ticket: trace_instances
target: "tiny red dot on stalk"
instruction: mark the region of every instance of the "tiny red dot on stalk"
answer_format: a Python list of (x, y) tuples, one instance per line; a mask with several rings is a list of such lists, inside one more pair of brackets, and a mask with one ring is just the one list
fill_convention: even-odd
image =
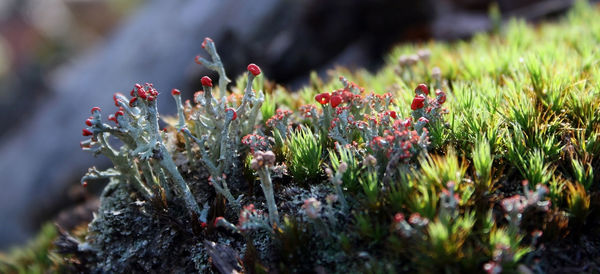
[(220, 216), (216, 218), (213, 225), (216, 227), (219, 221), (223, 220), (225, 218), (221, 216)]
[(142, 88), (141, 88), (139, 89), (138, 89), (137, 93), (140, 98), (145, 99), (149, 96), (148, 95), (146, 91)]
[(83, 129), (82, 131), (82, 135), (85, 136), (92, 136), (93, 134), (90, 130), (86, 129)]
[(108, 120), (111, 121), (115, 121), (113, 122), (118, 123), (117, 119), (116, 119), (115, 115), (111, 114), (108, 116)]
[(176, 89), (172, 89), (171, 93), (173, 96), (178, 95), (182, 94), (181, 93), (180, 90)]
[(411, 109), (414, 110), (420, 109), (424, 107), (424, 103), (426, 98), (425, 97), (424, 95), (416, 95), (411, 105)]
[(213, 86), (211, 78), (207, 76), (205, 76), (201, 78), (201, 84), (204, 86), (211, 87)]
[(99, 107), (93, 107), (91, 110), (92, 115), (95, 111), (96, 111), (100, 112), (101, 110), (101, 108)]
[(88, 185), (88, 182), (86, 181), (85, 180), (82, 184), (82, 185), (85, 189)]
[(207, 37), (203, 40), (203, 41), (201, 45), (203, 49), (206, 48), (207, 43), (212, 42), (214, 41), (211, 38)]
[(85, 122), (86, 125), (91, 127), (93, 125), (91, 119), (88, 118)]
[(234, 120), (236, 120), (237, 116), (237, 115), (236, 111), (232, 108), (228, 108), (224, 111), (229, 112), (233, 112), (232, 122)]
[(202, 228), (206, 228), (207, 226), (208, 225), (204, 222), (200, 222), (202, 223), (200, 224)]
[(397, 119), (397, 113), (394, 111), (389, 111), (390, 118), (391, 116), (393, 119)]
[(329, 93), (322, 93), (315, 96), (315, 100), (322, 105), (328, 104), (331, 96)]
[(118, 102), (119, 97), (124, 97), (124, 95), (118, 92), (116, 93), (114, 93), (113, 97), (114, 103), (115, 101), (115, 106), (119, 107), (119, 100)]
[(142, 85), (138, 83), (137, 83), (134, 85), (135, 89), (139, 89), (138, 90), (142, 88)]
[(134, 103), (137, 101), (137, 97), (134, 97), (130, 99), (129, 104), (130, 107), (133, 107)]
[(341, 96), (334, 95), (336, 96), (331, 96), (330, 101), (332, 107), (335, 108), (340, 104), (343, 102), (341, 101), (343, 101)]
[(429, 95), (429, 90), (427, 86), (428, 85), (423, 84), (419, 84), (415, 90), (416, 91), (420, 91), (425, 94), (428, 95)]
[(124, 114), (124, 112), (120, 110), (115, 113), (115, 118), (119, 116), (123, 116)]
[(261, 72), (261, 70), (256, 64), (252, 63), (247, 66), (247, 70), (255, 76), (258, 76)]

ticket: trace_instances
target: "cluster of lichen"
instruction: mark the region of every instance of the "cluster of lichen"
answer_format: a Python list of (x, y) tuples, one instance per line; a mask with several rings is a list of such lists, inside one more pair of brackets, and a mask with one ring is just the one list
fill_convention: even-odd
[[(190, 213), (174, 217), (181, 233), (194, 235), (187, 251), (197, 270), (209, 270), (206, 240), (228, 245), (244, 262), (234, 267), (251, 271), (278, 269), (282, 271), (341, 271), (392, 272), (417, 271), (434, 272), (498, 272), (529, 268), (542, 271), (545, 267), (539, 257), (546, 243), (567, 237), (576, 237), (593, 228), (599, 190), (597, 175), (600, 153), (600, 24), (595, 19), (599, 12), (580, 2), (561, 24), (541, 25), (537, 31), (520, 21), (513, 21), (498, 35), (476, 35), (471, 42), (458, 42), (450, 45), (434, 43), (400, 47), (391, 54), (387, 65), (375, 74), (337, 70), (332, 73), (348, 77), (324, 84), (314, 77), (311, 85), (291, 95), (277, 85), (264, 85), (260, 70), (255, 65), (228, 90), (228, 81), (212, 40), (203, 45), (211, 55), (211, 61), (200, 58), (196, 61), (220, 73), (218, 98), (212, 92), (212, 80), (203, 77), (204, 90), (194, 95), (193, 102), (181, 102), (179, 91), (173, 90), (179, 112), (165, 133), (159, 132), (155, 90), (149, 85), (136, 87), (130, 101), (117, 94), (114, 102), (123, 109), (115, 115), (113, 127), (102, 123), (96, 109), (84, 133), (93, 137), (82, 145), (86, 148), (96, 146), (116, 164), (108, 173), (92, 169), (85, 179), (111, 177), (114, 184), (131, 185), (130, 192), (154, 212), (184, 208)], [(124, 144), (120, 149), (111, 148), (106, 133), (119, 137)], [(185, 156), (186, 173), (171, 160), (172, 154)], [(89, 235), (89, 250), (102, 249), (98, 236)], [(193, 192), (201, 184), (211, 184), (214, 194)], [(101, 212), (92, 226), (98, 228), (107, 213)], [(165, 137), (176, 145), (168, 151)], [(95, 266), (109, 267), (105, 261)], [(95, 234), (108, 233), (96, 228)]]

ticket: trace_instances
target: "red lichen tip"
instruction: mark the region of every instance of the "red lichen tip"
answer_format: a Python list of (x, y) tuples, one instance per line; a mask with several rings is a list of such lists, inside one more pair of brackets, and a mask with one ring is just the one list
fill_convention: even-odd
[(99, 113), (101, 110), (101, 108), (99, 107), (94, 107), (91, 109), (91, 113), (94, 114), (94, 112), (98, 111)]
[(207, 226), (208, 225), (204, 222), (200, 222), (202, 223), (200, 224), (202, 228), (206, 228)]
[(137, 90), (137, 94), (140, 98), (145, 99), (149, 96), (148, 95), (146, 91), (142, 88), (141, 88)]
[(247, 70), (255, 76), (258, 76), (261, 72), (261, 70), (256, 64), (252, 63), (247, 66)]
[(414, 110), (420, 109), (424, 107), (424, 103), (426, 98), (425, 97), (424, 95), (417, 95), (413, 100), (412, 104), (411, 105), (411, 109)]
[(201, 78), (201, 82), (203, 86), (212, 87), (213, 85), (212, 86), (212, 81), (210, 77), (206, 76), (205, 76)]
[(429, 90), (427, 86), (428, 85), (423, 84), (419, 84), (415, 90), (416, 92), (419, 91), (420, 91), (426, 95), (429, 95)]
[(206, 48), (207, 43), (212, 42), (214, 43), (212, 39), (208, 37), (206, 37), (203, 41), (201, 45), (203, 47), (201, 48)]
[(111, 114), (108, 116), (108, 120), (111, 121), (115, 121), (113, 122), (118, 123), (117, 119), (116, 119), (115, 115)]
[(87, 181), (83, 181), (85, 182), (82, 182), (82, 185), (85, 189), (88, 185), (88, 182)]
[(332, 107), (335, 108), (340, 104), (341, 104), (343, 100), (341, 96), (335, 95), (336, 96), (331, 96), (330, 101)]
[(93, 134), (90, 130), (86, 129), (83, 129), (82, 131), (82, 135), (85, 136), (92, 136)]
[(315, 100), (322, 105), (328, 104), (331, 96), (329, 93), (322, 93), (315, 96)]
[(228, 114), (228, 112), (233, 112), (232, 122), (234, 120), (236, 120), (237, 116), (237, 115), (236, 111), (232, 108), (228, 108), (225, 110)]
[(397, 113), (394, 111), (389, 111), (390, 118), (391, 116), (393, 119), (397, 119)]
[(134, 97), (130, 99), (129, 104), (130, 107), (133, 107), (134, 103), (137, 101), (137, 97)]
[(91, 127), (93, 125), (91, 119), (92, 118), (88, 118), (85, 122), (86, 125)]
[(122, 111), (117, 111), (115, 114), (115, 118), (119, 116), (123, 116), (124, 114), (124, 112)]
[(173, 96), (178, 95), (182, 94), (181, 93), (180, 90), (176, 89), (172, 89), (171, 93)]
[(224, 220), (224, 217), (220, 216), (216, 218), (213, 225), (216, 227), (221, 220)]

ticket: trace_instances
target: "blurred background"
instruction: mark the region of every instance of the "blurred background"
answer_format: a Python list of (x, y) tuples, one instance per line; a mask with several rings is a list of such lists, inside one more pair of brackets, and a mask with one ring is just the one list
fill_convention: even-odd
[[(96, 158), (80, 150), (81, 132), (91, 107), (96, 106), (111, 109), (113, 92), (129, 92), (136, 82), (153, 82), (160, 92), (178, 88), (189, 95), (200, 88), (199, 79), (204, 73), (217, 78), (193, 62), (194, 56), (203, 54), (200, 45), (204, 37), (213, 37), (230, 77), (239, 75), (250, 61), (259, 64), (268, 78), (293, 89), (307, 82), (311, 69), (325, 77), (327, 70), (337, 65), (375, 70), (382, 64), (387, 52), (396, 44), (404, 42), (424, 42), (432, 39), (445, 40), (468, 39), (473, 33), (491, 30), (492, 23), (488, 16), (491, 5), (496, 5), (504, 18), (519, 17), (532, 21), (551, 19), (567, 10), (574, 1), (566, 0), (423, 0), (418, 1), (384, 0), (361, 1), (357, 0), (153, 0), (0, 0), (0, 250), (25, 241), (45, 222), (54, 220), (67, 228), (89, 218), (98, 203), (96, 196), (101, 186), (84, 191), (77, 181), (92, 164), (103, 168), (108, 165), (106, 159)], [(173, 113), (174, 105), (169, 98), (159, 100), (162, 113)]]

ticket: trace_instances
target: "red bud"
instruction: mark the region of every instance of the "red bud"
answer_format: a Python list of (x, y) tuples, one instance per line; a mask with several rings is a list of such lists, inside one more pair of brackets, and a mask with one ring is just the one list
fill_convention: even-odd
[(90, 130), (86, 129), (83, 129), (82, 131), (82, 135), (85, 136), (92, 136), (93, 134)]
[(419, 84), (415, 90), (415, 92), (420, 91), (426, 95), (430, 94), (429, 93), (428, 87), (424, 84)]
[(414, 110), (420, 109), (424, 107), (424, 103), (425, 99), (426, 99), (424, 95), (417, 95), (413, 100), (412, 104), (411, 105), (411, 109)]
[(91, 127), (92, 126), (92, 122), (91, 119), (87, 119), (85, 122), (85, 124)]
[(342, 103), (342, 98), (343, 97), (335, 95), (337, 96), (331, 96), (330, 101), (332, 107), (334, 108), (338, 106), (338, 105)]
[(115, 121), (113, 122), (118, 123), (117, 119), (116, 119), (115, 115), (111, 114), (108, 116), (108, 120), (111, 121)]
[(256, 65), (252, 63), (247, 66), (248, 71), (254, 75), (255, 76), (259, 75), (261, 73), (261, 69)]
[(214, 41), (210, 38), (208, 37), (206, 37), (203, 42), (201, 46), (203, 47), (201, 48), (205, 48), (207, 44), (207, 43), (212, 42)]
[(322, 93), (317, 95), (316, 94), (315, 99), (316, 101), (321, 104), (323, 105), (328, 104), (331, 96), (329, 93)]
[(129, 104), (130, 107), (133, 107), (133, 104), (137, 101), (137, 97), (134, 97), (130, 99)]
[(99, 111), (101, 111), (101, 108), (97, 107), (93, 107), (91, 110), (92, 115), (95, 111), (101, 112)]
[(176, 89), (172, 89), (171, 93), (172, 93), (173, 96), (178, 95), (182, 94), (181, 93), (180, 90)]
[(237, 115), (236, 111), (232, 108), (228, 108), (224, 111), (229, 112), (233, 112), (232, 122), (234, 120), (236, 120), (237, 116)]
[(201, 82), (203, 86), (205, 86), (212, 87), (213, 85), (212, 86), (212, 81), (210, 77), (206, 76), (205, 76), (201, 78)]

